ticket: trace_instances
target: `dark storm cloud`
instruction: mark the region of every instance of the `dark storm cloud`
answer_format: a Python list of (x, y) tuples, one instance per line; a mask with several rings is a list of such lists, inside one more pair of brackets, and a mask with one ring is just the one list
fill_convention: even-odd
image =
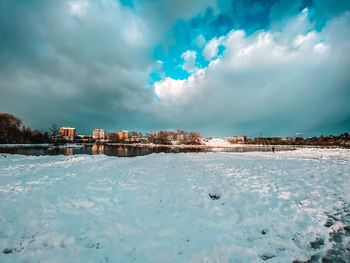
[(125, 115), (132, 119), (137, 105), (142, 104), (153, 98), (153, 94), (146, 89), (148, 78), (148, 68), (152, 64), (150, 35), (147, 35), (147, 27), (142, 20), (120, 5), (112, 2), (101, 3), (58, 1), (37, 1), (31, 4), (19, 2), (7, 2), (3, 0), (0, 29), (1, 35), (0, 72), (1, 94), (1, 110), (11, 112), (19, 115), (29, 124), (42, 128), (53, 122), (63, 125), (78, 125), (81, 130), (87, 131), (95, 125), (106, 126), (111, 129), (117, 125), (123, 125), (120, 120), (125, 120)]
[(137, 1), (124, 5), (116, 1), (87, 1), (83, 0), (65, 1), (5, 1), (0, 1), (0, 86), (1, 90), (0, 103), (0, 111), (12, 112), (24, 119), (25, 123), (34, 127), (45, 128), (52, 123), (76, 126), (82, 132), (87, 132), (97, 126), (109, 129), (127, 128), (152, 129), (158, 122), (142, 112), (142, 106), (154, 99), (154, 92), (149, 86), (151, 69), (157, 62), (153, 60), (153, 49), (160, 37), (179, 17), (188, 18), (201, 7), (206, 8), (210, 2), (198, 1), (191, 4), (186, 1), (179, 1), (170, 5), (165, 1), (156, 1), (151, 4)]

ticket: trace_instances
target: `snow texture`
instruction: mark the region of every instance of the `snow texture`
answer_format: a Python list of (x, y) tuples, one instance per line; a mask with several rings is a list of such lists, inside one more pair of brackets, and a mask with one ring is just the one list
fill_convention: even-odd
[(155, 154), (132, 158), (82, 155), (68, 156), (40, 156), (0, 155), (0, 262), (291, 262), (295, 260), (305, 261), (312, 258), (337, 257), (344, 261), (333, 262), (349, 262), (349, 251), (344, 248), (349, 246), (350, 162), (350, 150), (340, 150), (304, 149), (286, 152), (208, 153)]
[(217, 147), (232, 147), (233, 145), (229, 142), (223, 139), (219, 138), (214, 138), (210, 139), (208, 141), (204, 141), (204, 143), (206, 146)]

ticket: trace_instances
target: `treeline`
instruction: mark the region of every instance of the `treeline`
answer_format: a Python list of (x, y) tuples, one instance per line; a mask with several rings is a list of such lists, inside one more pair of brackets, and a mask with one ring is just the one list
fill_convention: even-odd
[(148, 134), (148, 142), (150, 143), (157, 144), (170, 145), (174, 143), (179, 144), (194, 145), (198, 145), (202, 144), (202, 140), (203, 138), (200, 133), (191, 131), (189, 132), (182, 130), (178, 129), (177, 131), (162, 130), (158, 131), (153, 131), (149, 133)]
[(308, 138), (298, 137), (286, 137), (284, 140), (280, 137), (258, 137), (253, 139), (249, 139), (247, 143), (250, 144), (276, 145), (298, 145), (331, 146), (339, 146), (343, 147), (350, 148), (350, 134), (346, 132), (338, 136), (334, 135), (315, 137)]
[(24, 144), (31, 143), (35, 144), (40, 143), (47, 143), (51, 141), (50, 137), (48, 132), (44, 132), (44, 133), (37, 129), (31, 130), (31, 128), (24, 126), (21, 119), (10, 114), (6, 113), (0, 113), (0, 144)]

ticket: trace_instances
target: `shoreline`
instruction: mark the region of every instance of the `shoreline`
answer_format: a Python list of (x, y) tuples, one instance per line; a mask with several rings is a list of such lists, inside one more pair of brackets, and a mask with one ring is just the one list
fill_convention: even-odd
[(97, 145), (112, 146), (121, 146), (143, 148), (151, 148), (188, 149), (206, 149), (210, 150), (221, 149), (266, 149), (270, 148), (272, 150), (273, 146), (277, 150), (295, 150), (299, 148), (335, 148), (346, 149), (348, 148), (343, 146), (337, 145), (283, 145), (261, 144), (243, 144), (221, 145), (186, 145), (182, 144), (178, 145), (156, 144), (134, 143), (117, 143), (99, 142), (94, 143), (68, 143), (60, 145), (56, 145), (52, 143), (36, 144), (0, 144), (0, 148), (9, 148), (16, 147), (31, 148), (29, 147), (38, 148), (77, 148), (81, 147)]
[[(134, 144), (112, 143), (108, 143), (105, 145), (112, 146), (128, 146), (132, 147), (149, 148), (167, 148), (194, 149), (227, 149), (248, 148), (270, 148), (275, 147), (275, 149), (278, 148), (291, 148), (296, 149), (297, 147), (293, 145), (265, 145), (243, 144), (233, 144), (229, 146), (217, 145), (216, 146), (212, 145), (176, 145), (154, 144)], [(103, 145), (105, 144), (100, 144)]]

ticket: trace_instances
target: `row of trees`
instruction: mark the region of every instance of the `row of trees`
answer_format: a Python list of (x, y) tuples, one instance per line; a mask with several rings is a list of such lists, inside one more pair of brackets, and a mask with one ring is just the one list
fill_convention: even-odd
[(298, 137), (287, 137), (285, 140), (280, 137), (258, 137), (253, 139), (249, 139), (247, 143), (250, 144), (254, 144), (277, 145), (306, 145), (329, 146), (340, 146), (350, 148), (350, 134), (346, 132), (338, 136), (334, 135), (315, 137), (308, 138)]
[(170, 131), (166, 130), (154, 131), (148, 133), (148, 141), (149, 143), (160, 144), (169, 145), (174, 143), (181, 144), (194, 145), (198, 145), (202, 144), (202, 140), (203, 138), (200, 133), (191, 131), (189, 132), (182, 130), (178, 129), (177, 131)]
[[(47, 132), (43, 132), (37, 129), (31, 130), (31, 128), (23, 125), (22, 120), (19, 118), (7, 113), (0, 113), (0, 144), (24, 143), (44, 143), (57, 142), (57, 135), (59, 134), (59, 130), (57, 126), (53, 125), (49, 128), (50, 134)], [(338, 136), (332, 135), (308, 138), (298, 137), (287, 137), (285, 140), (280, 137), (259, 137), (252, 139), (245, 138), (243, 143), (254, 144), (279, 145), (310, 145), (333, 146), (340, 146), (350, 148), (350, 134), (346, 132)], [(191, 131), (189, 132), (179, 129), (176, 131), (163, 130), (157, 131), (153, 131), (147, 134), (147, 139), (143, 138), (143, 134), (135, 131), (131, 132), (128, 141), (131, 142), (141, 142), (142, 140), (146, 140), (150, 143), (167, 145), (174, 144), (200, 145), (203, 138), (200, 133)], [(107, 139), (111, 142), (123, 142), (123, 140), (118, 140), (118, 133), (110, 133)]]
[(45, 143), (50, 142), (50, 137), (48, 132), (44, 132), (44, 133), (37, 129), (31, 130), (31, 128), (24, 126), (21, 119), (10, 114), (6, 113), (0, 113), (0, 143), (3, 144), (9, 143), (7, 144), (18, 143), (22, 144), (31, 143)]

